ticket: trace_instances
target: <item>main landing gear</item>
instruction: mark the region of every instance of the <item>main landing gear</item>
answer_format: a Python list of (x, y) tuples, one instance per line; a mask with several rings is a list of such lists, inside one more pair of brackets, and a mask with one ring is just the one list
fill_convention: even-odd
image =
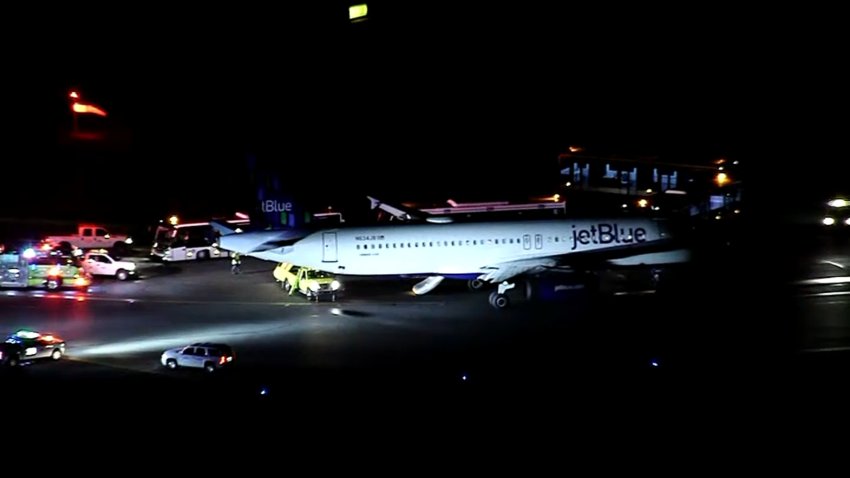
[(489, 297), (490, 305), (497, 309), (505, 309), (510, 305), (510, 301), (506, 293), (509, 290), (514, 288), (517, 285), (506, 281), (499, 284), (497, 290), (492, 292)]

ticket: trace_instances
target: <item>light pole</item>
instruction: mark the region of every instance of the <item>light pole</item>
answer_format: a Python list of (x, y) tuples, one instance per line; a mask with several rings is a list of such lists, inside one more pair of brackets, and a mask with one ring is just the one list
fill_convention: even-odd
[(71, 101), (72, 119), (73, 117), (73, 130), (72, 135), (80, 138), (79, 123), (79, 114), (91, 114), (102, 117), (107, 117), (108, 115), (105, 110), (91, 103), (84, 103), (80, 101), (80, 94), (76, 91), (73, 90), (69, 92), (69, 97)]

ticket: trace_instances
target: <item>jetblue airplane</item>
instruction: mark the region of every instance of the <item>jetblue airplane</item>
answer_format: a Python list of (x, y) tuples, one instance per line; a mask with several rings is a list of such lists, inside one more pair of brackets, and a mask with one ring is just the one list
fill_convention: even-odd
[[(498, 289), (490, 295), (490, 304), (497, 308), (505, 308), (510, 304), (506, 291), (516, 287), (512, 280), (525, 274), (532, 274), (588, 261), (599, 261), (622, 266), (654, 265), (687, 262), (690, 258), (687, 250), (674, 248), (673, 239), (662, 221), (645, 218), (589, 219), (553, 219), (510, 221), (454, 222), (449, 218), (427, 216), (425, 221), (365, 227), (335, 228), (317, 231), (279, 247), (265, 249), (258, 244), (251, 244), (237, 233), (220, 237), (220, 247), (250, 256), (278, 262), (287, 262), (343, 275), (410, 276), (425, 277), (412, 288), (416, 295), (429, 293), (446, 278), (470, 280), (470, 288), (478, 288), (485, 283), (498, 283)], [(372, 199), (373, 208), (381, 203)]]

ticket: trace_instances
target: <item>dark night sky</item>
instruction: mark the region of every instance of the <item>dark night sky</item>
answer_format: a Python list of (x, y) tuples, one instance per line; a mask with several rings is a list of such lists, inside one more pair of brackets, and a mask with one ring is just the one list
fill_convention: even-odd
[[(425, 8), (372, 2), (371, 19), (362, 25), (348, 25), (343, 2), (317, 2), (312, 6), (286, 12), (244, 7), (237, 10), (115, 12), (76, 12), (93, 28), (83, 31), (59, 16), (53, 21), (28, 16), (28, 35), (10, 37), (11, 53), (2, 82), (7, 104), (5, 166), (9, 175), (37, 168), (52, 177), (51, 187), (34, 202), (31, 185), (19, 186), (3, 209), (43, 216), (63, 204), (69, 213), (68, 184), (81, 185), (80, 207), (115, 209), (96, 189), (114, 175), (125, 177), (119, 184), (136, 192), (123, 200), (141, 212), (142, 198), (154, 198), (149, 213), (201, 203), (214, 209), (244, 200), (244, 159), (249, 153), (281, 166), (287, 178), (354, 197), (367, 193), (416, 196), (432, 192), (489, 191), (496, 188), (518, 189), (553, 178), (556, 154), (570, 144), (593, 145), (601, 150), (658, 155), (668, 159), (702, 160), (723, 155), (755, 162), (778, 158), (774, 153), (822, 146), (841, 131), (841, 125), (811, 117), (820, 105), (835, 110), (843, 99), (829, 93), (839, 81), (828, 61), (829, 27), (813, 39), (719, 5), (708, 11), (657, 11), (599, 7), (537, 8), (445, 10), (427, 15)], [(76, 143), (65, 140), (71, 121), (65, 94), (73, 86), (110, 112), (107, 141)]]

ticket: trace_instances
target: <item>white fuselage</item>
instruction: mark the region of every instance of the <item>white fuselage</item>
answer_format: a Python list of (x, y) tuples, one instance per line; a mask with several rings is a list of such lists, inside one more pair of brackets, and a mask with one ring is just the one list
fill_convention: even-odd
[(429, 223), (334, 229), (319, 231), (275, 252), (275, 259), (336, 273), (355, 275), (444, 275), (481, 273), (488, 267), (507, 262), (607, 249), (639, 247), (669, 239), (656, 220), (633, 219), (556, 219), (498, 222), (434, 224)]

